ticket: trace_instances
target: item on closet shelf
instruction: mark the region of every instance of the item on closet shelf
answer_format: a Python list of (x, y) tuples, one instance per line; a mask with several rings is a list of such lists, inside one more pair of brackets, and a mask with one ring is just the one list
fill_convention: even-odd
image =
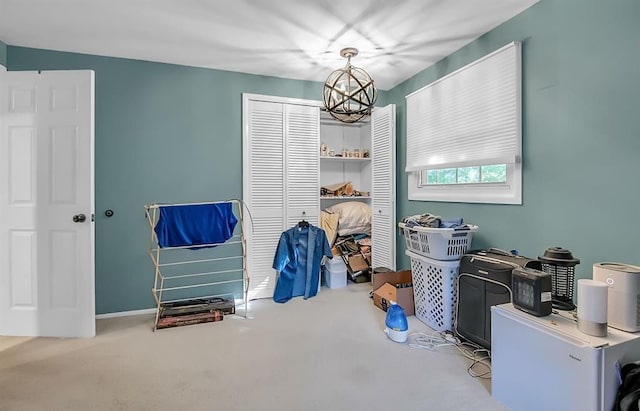
[(298, 224), (282, 233), (278, 243), (272, 267), (279, 273), (273, 297), (275, 302), (282, 303), (289, 301), (293, 297), (302, 296), (307, 299), (317, 294), (320, 276), (321, 264), (323, 257), (334, 258), (324, 230), (311, 224), (306, 227), (300, 227)]
[(371, 234), (371, 210), (368, 204), (356, 201), (348, 201), (331, 206), (324, 209), (325, 211), (339, 215), (338, 236), (344, 236), (362, 233)]
[(334, 149), (330, 149), (329, 151), (329, 155), (330, 157), (334, 157), (335, 156), (335, 152)]
[(327, 156), (328, 154), (328, 148), (326, 144), (322, 143), (320, 147), (320, 155), (323, 156)]
[(327, 185), (321, 187), (321, 196), (336, 196), (338, 197), (343, 196), (349, 196), (353, 194), (353, 186), (351, 181), (346, 181), (344, 182)]
[(368, 149), (364, 149), (363, 152), (363, 158), (369, 158), (370, 154), (369, 155), (369, 151)]

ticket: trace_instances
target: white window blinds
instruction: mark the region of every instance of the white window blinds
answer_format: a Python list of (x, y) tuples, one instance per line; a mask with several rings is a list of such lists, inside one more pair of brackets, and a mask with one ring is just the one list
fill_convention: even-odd
[(496, 164), (511, 164), (521, 161), (521, 43), (514, 42), (438, 80), (407, 96), (407, 157), (406, 172), (431, 168), (441, 168)]

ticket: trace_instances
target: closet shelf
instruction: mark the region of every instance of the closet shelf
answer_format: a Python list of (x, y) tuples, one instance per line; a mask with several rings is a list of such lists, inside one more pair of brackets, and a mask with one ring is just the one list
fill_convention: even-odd
[(321, 200), (350, 200), (365, 199), (369, 199), (372, 197), (368, 196), (320, 196)]
[(371, 157), (361, 158), (363, 157), (358, 158), (354, 157), (347, 157), (325, 156), (320, 156), (320, 160), (323, 161), (342, 161), (347, 162), (351, 161), (356, 162), (366, 162), (371, 161)]

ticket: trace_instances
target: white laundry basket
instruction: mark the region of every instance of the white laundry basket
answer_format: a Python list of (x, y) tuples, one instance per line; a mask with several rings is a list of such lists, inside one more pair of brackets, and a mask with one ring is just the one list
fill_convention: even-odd
[(450, 261), (437, 260), (423, 256), (407, 250), (406, 255), (410, 257), (413, 286), (415, 313), (416, 317), (436, 331), (453, 331), (455, 316), (455, 309), (457, 298), (457, 278), (459, 270), (460, 260)]
[(439, 260), (459, 260), (463, 254), (465, 254), (471, 245), (473, 234), (480, 228), (476, 225), (466, 225), (462, 228), (437, 228), (417, 226), (409, 226), (401, 222), (397, 225), (403, 230), (407, 249), (420, 255)]

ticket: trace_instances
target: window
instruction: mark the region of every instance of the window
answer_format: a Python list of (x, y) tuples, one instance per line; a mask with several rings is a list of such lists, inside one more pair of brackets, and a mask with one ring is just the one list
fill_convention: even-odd
[(407, 96), (407, 150), (408, 194), (410, 200), (521, 204), (521, 80), (520, 43), (514, 42), (442, 78)]
[(479, 184), (506, 183), (507, 179), (507, 168), (506, 164), (495, 164), (497, 165), (476, 166), (452, 168), (447, 168), (429, 169), (421, 171), (420, 186), (450, 184)]

